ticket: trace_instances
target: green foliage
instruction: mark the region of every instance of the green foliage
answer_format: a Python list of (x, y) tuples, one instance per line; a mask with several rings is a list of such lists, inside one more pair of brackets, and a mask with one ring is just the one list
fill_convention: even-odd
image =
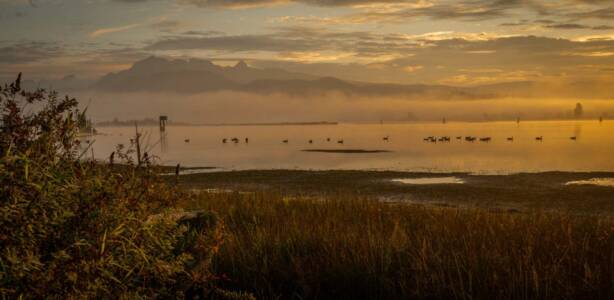
[(78, 113), (75, 98), (58, 98), (56, 93), (39, 90), (32, 92), (22, 91), (19, 78), (13, 84), (0, 87), (1, 122), (0, 127), (0, 299), (42, 299), (110, 298), (127, 299), (195, 297), (225, 295), (211, 284), (217, 279), (209, 270), (209, 262), (221, 243), (222, 225), (214, 216), (203, 212), (190, 215), (173, 207), (177, 201), (192, 196), (162, 182), (152, 168), (133, 165), (127, 153), (119, 151), (116, 156), (128, 164), (114, 166), (80, 159), (88, 148), (78, 142), (79, 121), (84, 116)]

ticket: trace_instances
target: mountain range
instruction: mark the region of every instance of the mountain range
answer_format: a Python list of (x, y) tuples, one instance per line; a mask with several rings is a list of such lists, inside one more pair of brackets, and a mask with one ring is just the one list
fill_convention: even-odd
[(485, 85), (462, 87), (432, 84), (390, 84), (350, 81), (332, 77), (325, 77), (276, 69), (261, 69), (248, 66), (244, 61), (240, 61), (233, 66), (221, 66), (204, 59), (169, 59), (152, 56), (136, 62), (128, 69), (106, 75), (93, 83), (80, 80), (72, 75), (53, 82), (31, 82), (34, 86), (52, 87), (61, 91), (88, 90), (109, 93), (138, 92), (159, 92), (189, 94), (220, 91), (231, 91), (262, 94), (273, 94), (278, 93), (296, 96), (317, 96), (332, 92), (341, 93), (350, 96), (385, 96), (405, 98), (454, 99), (484, 99), (504, 97), (553, 97), (576, 98), (602, 98), (609, 99), (614, 97), (614, 83), (607, 83), (590, 81), (552, 84), (547, 82), (525, 81), (508, 82)]
[(193, 93), (217, 91), (237, 91), (262, 94), (281, 93), (298, 96), (315, 95), (331, 92), (338, 92), (350, 95), (385, 96), (430, 96), (442, 98), (480, 98), (493, 97), (494, 93), (485, 93), (473, 88), (455, 87), (440, 85), (422, 85), (382, 84), (348, 81), (332, 77), (320, 77), (313, 75), (291, 72), (279, 69), (262, 69), (249, 67), (244, 61), (239, 61), (235, 66), (220, 66), (206, 60), (197, 59), (183, 60), (172, 60), (156, 57), (150, 57), (135, 63), (130, 69), (115, 73), (111, 73), (103, 77), (93, 85), (94, 90), (109, 92), (164, 92)]

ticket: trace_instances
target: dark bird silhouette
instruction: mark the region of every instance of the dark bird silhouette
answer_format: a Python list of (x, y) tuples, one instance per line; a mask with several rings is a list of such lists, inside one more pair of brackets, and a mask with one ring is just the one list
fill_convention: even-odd
[(385, 136), (384, 138), (383, 136), (383, 141), (384, 141), (388, 142), (389, 140), (389, 136)]
[(245, 143), (249, 143), (249, 138), (245, 138)]
[(342, 144), (344, 143), (344, 140), (342, 139), (340, 140), (338, 140), (337, 143)]
[(289, 141), (290, 140), (286, 139), (282, 141), (282, 142), (287, 144)]
[(485, 142), (489, 142), (491, 141), (491, 137), (483, 137), (485, 138), (480, 138), (480, 141)]
[(329, 138), (327, 138), (326, 141), (329, 142), (332, 140)]
[(514, 141), (514, 137), (508, 137), (507, 140), (510, 141)]
[(313, 143), (313, 140), (310, 140), (308, 141), (310, 145), (311, 144)]
[(189, 143), (190, 141), (190, 139), (185, 139), (184, 141), (185, 143)]
[(227, 143), (227, 139), (225, 138), (223, 139), (222, 140), (223, 143)]
[(539, 136), (534, 139), (537, 141), (543, 141), (543, 136)]
[(569, 138), (572, 140), (575, 141), (577, 140), (577, 137), (575, 136), (573, 136)]

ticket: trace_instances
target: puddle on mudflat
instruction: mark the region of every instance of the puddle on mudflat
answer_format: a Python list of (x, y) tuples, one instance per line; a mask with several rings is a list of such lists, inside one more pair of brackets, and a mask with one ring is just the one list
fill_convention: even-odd
[(565, 185), (592, 185), (610, 187), (614, 187), (614, 178), (591, 178), (593, 179), (572, 181), (565, 183)]
[(407, 184), (421, 185), (438, 184), (462, 184), (466, 182), (462, 179), (457, 177), (425, 177), (423, 178), (400, 178), (390, 180), (393, 182)]

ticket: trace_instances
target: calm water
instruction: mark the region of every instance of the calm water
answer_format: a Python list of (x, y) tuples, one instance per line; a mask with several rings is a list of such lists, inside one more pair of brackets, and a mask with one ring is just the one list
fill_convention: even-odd
[[(549, 121), (527, 122), (460, 123), (364, 124), (352, 124), (303, 126), (167, 126), (166, 138), (162, 141), (157, 127), (142, 128), (149, 145), (149, 151), (159, 157), (161, 164), (171, 164), (180, 163), (185, 166), (213, 166), (226, 169), (365, 169), (445, 172), (456, 171), (493, 174), (558, 170), (565, 171), (614, 171), (614, 121)], [(134, 136), (134, 127), (105, 127), (98, 130), (103, 134), (95, 136), (94, 156), (105, 160), (118, 144), (130, 145), (129, 139)], [(345, 149), (388, 150), (393, 152), (358, 154), (302, 152), (303, 149)], [(447, 143), (431, 143), (422, 141), (425, 136), (451, 136), (451, 141)], [(463, 140), (456, 140), (456, 136), (492, 137), (490, 142), (467, 142)], [(238, 137), (242, 142), (222, 144), (222, 138)], [(536, 141), (535, 136), (543, 136), (543, 142)], [(513, 143), (506, 140), (511, 136), (515, 137)], [(243, 141), (246, 136), (250, 139), (248, 145)], [(390, 137), (388, 142), (382, 140), (385, 135)], [(572, 136), (578, 137), (576, 141), (570, 140)], [(343, 138), (344, 144), (336, 143)], [(189, 144), (183, 141), (190, 138)], [(287, 138), (288, 144), (282, 143)], [(325, 142), (329, 136), (331, 141)], [(311, 139), (313, 144), (307, 142)]]

